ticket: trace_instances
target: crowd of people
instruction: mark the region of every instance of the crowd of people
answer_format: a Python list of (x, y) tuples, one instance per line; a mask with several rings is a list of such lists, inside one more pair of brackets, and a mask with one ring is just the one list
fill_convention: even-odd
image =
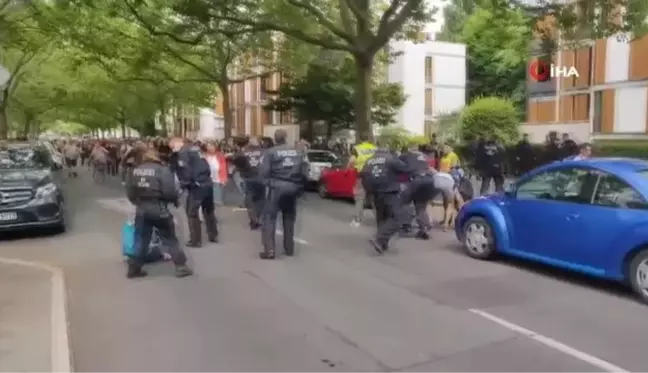
[[(471, 158), (462, 160), (450, 143), (440, 144), (433, 138), (429, 144), (395, 150), (381, 143), (362, 142), (353, 146), (342, 140), (330, 142), (301, 140), (293, 144), (287, 144), (287, 132), (278, 129), (273, 139), (238, 138), (220, 142), (198, 142), (175, 137), (170, 139), (80, 140), (58, 141), (56, 145), (65, 159), (71, 179), (77, 177), (76, 165), (91, 167), (96, 183), (105, 182), (107, 176), (120, 177), (129, 199), (136, 207), (135, 226), (137, 247), (136, 254), (129, 258), (127, 277), (134, 278), (147, 275), (143, 269), (152, 235), (156, 234), (176, 268), (176, 275), (181, 278), (192, 274), (183, 250), (178, 241), (170, 205), (180, 206), (180, 196), (187, 195), (184, 205), (189, 227), (189, 248), (202, 246), (202, 227), (204, 223), (208, 242), (219, 242), (219, 232), (215, 206), (222, 205), (226, 182), (231, 178), (243, 196), (251, 230), (260, 230), (263, 249), (259, 254), (260, 259), (276, 259), (275, 234), (277, 217), (281, 212), (283, 227), (283, 247), (285, 255), (294, 256), (294, 228), (298, 201), (306, 186), (308, 173), (306, 149), (326, 149), (348, 158), (348, 166), (356, 169), (358, 177), (355, 189), (356, 211), (351, 223), (356, 228), (362, 223), (368, 201), (376, 214), (377, 230), (371, 244), (379, 254), (388, 250), (391, 237), (398, 232), (407, 234), (416, 226), (415, 238), (428, 240), (432, 227), (427, 206), (438, 196), (442, 196), (444, 211), (442, 224), (445, 229), (451, 228), (457, 212), (465, 202), (474, 197), (468, 169), (475, 171), (482, 180), (480, 194), (486, 193), (492, 181), (496, 191), (502, 190), (504, 183), (504, 148), (494, 139), (479, 139), (472, 144)], [(560, 140), (555, 133), (547, 136), (547, 161), (571, 157), (588, 158), (591, 151), (589, 144), (578, 145), (565, 134)], [(527, 170), (536, 162), (526, 135), (516, 147), (519, 172)]]

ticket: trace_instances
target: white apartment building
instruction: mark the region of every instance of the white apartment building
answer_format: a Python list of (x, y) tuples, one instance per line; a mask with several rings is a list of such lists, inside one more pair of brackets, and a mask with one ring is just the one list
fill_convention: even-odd
[(421, 43), (415, 43), (408, 41), (396, 41), (390, 44), (391, 49), (398, 54), (388, 68), (388, 82), (393, 83), (401, 83), (407, 100), (396, 117), (397, 124), (416, 134), (427, 135), (436, 132), (436, 120), (440, 115), (453, 113), (463, 108), (466, 102), (466, 46), (462, 44), (450, 43), (427, 40)]

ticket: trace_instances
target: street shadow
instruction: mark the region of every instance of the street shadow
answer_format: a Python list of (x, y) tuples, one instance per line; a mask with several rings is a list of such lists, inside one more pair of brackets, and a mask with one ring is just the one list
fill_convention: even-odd
[[(624, 283), (599, 278), (563, 269), (550, 266), (545, 264), (509, 256), (499, 256), (494, 260), (486, 263), (492, 265), (501, 265), (513, 268), (540, 276), (547, 277), (568, 284), (602, 292), (612, 296), (634, 302), (640, 302), (635, 296), (631, 288)], [(476, 260), (469, 257), (464, 252), (461, 243), (454, 243), (444, 247), (449, 251), (465, 257), (470, 260)]]
[(33, 228), (31, 229), (27, 229), (12, 231), (3, 232), (0, 235), (0, 242), (4, 242), (21, 240), (34, 239), (46, 239), (66, 234), (58, 232), (53, 228)]

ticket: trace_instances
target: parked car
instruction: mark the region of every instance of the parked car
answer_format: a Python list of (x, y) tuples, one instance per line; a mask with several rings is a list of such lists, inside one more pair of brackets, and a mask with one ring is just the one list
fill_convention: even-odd
[(315, 186), (319, 183), (321, 175), (323, 169), (330, 168), (339, 161), (337, 156), (333, 152), (325, 150), (308, 150), (306, 154), (308, 163), (308, 180), (311, 186)]
[(330, 167), (325, 168), (322, 170), (318, 186), (318, 194), (323, 198), (331, 198), (354, 199), (354, 189), (357, 178), (357, 171), (352, 167), (347, 167), (347, 163), (340, 158), (339, 161)]
[(588, 160), (558, 162), (543, 166), (524, 175), (504, 192), (475, 199), (469, 202), (460, 210), (456, 222), (456, 236), (462, 242), (466, 254), (477, 259), (492, 259), (498, 254), (508, 255), (594, 276), (628, 283), (644, 302), (648, 302), (648, 162), (642, 160), (615, 158), (597, 158)]
[(34, 228), (51, 228), (62, 233), (66, 228), (62, 177), (62, 167), (54, 161), (51, 152), (42, 144), (13, 143), (0, 149), (0, 231), (20, 230)]

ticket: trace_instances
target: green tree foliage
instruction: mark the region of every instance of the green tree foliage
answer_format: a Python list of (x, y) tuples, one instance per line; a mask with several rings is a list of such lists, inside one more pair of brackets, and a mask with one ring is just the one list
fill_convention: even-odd
[[(423, 0), (395, 0), (386, 4), (381, 2), (365, 0), (337, 0), (333, 1), (315, 0), (251, 0), (243, 1), (223, 0), (219, 1), (195, 0), (195, 1), (175, 1), (183, 16), (203, 17), (207, 23), (217, 25), (211, 28), (217, 33), (220, 27), (225, 27), (233, 23), (248, 27), (253, 30), (271, 30), (280, 33), (285, 37), (298, 40), (332, 50), (344, 51), (352, 56), (357, 77), (354, 92), (354, 100), (357, 136), (362, 139), (373, 138), (371, 115), (372, 99), (372, 75), (377, 54), (385, 47), (391, 38), (398, 36), (411, 36), (417, 32), (423, 24), (431, 19), (432, 11)], [(152, 1), (139, 1), (139, 3), (152, 3)]]
[[(340, 60), (336, 60), (334, 55), (330, 55), (321, 60), (310, 64), (308, 71), (304, 76), (295, 78), (288, 84), (283, 84), (277, 92), (277, 96), (266, 105), (266, 110), (274, 110), (282, 112), (289, 111), (295, 113), (298, 121), (306, 124), (306, 138), (313, 138), (315, 122), (324, 122), (326, 126), (326, 132), (329, 137), (336, 130), (351, 128), (355, 120), (355, 111), (353, 103), (353, 93), (356, 86), (356, 77), (350, 65), (354, 62), (344, 57)], [(372, 86), (374, 97), (371, 110), (374, 123), (380, 126), (385, 126), (393, 123), (395, 116), (404, 103), (405, 99), (401, 85), (383, 83), (375, 81)]]
[(436, 40), (448, 42), (459, 42), (466, 19), (471, 15), (477, 6), (477, 0), (450, 0), (444, 7), (442, 11), (444, 23), (441, 29), (436, 36)]
[(466, 20), (459, 40), (466, 44), (468, 50), (467, 65), (468, 96), (469, 100), (477, 97), (488, 96), (497, 96), (510, 97), (515, 103), (519, 109), (523, 109), (526, 86), (528, 50), (528, 44), (531, 39), (531, 31), (528, 25), (528, 18), (522, 11), (513, 9), (504, 11), (488, 8), (478, 8)]
[(514, 104), (509, 99), (497, 97), (483, 97), (475, 100), (468, 106), (464, 108), (460, 116), (461, 130), (461, 135), (465, 141), (469, 141), (480, 138), (495, 139), (504, 143), (510, 143), (518, 139), (519, 135), (519, 114)]

